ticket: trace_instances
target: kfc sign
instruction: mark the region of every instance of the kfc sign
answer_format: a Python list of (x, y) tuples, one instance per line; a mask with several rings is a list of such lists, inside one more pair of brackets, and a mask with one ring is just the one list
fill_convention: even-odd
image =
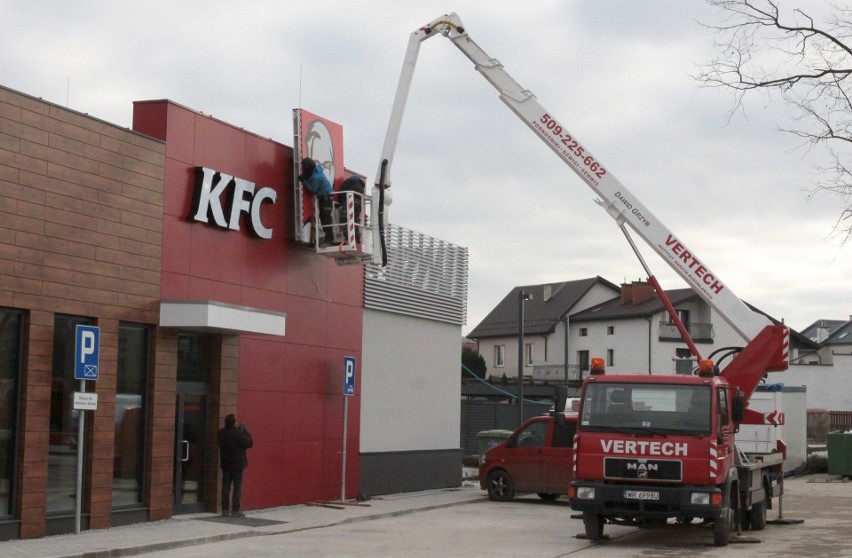
[(267, 227), (262, 223), (260, 213), (262, 204), (266, 201), (274, 204), (278, 194), (270, 187), (263, 187), (256, 191), (256, 185), (252, 182), (202, 167), (197, 167), (193, 207), (190, 216), (192, 220), (214, 224), (222, 228), (240, 230), (241, 213), (246, 213), (252, 231), (258, 238), (267, 239), (272, 238), (272, 229)]

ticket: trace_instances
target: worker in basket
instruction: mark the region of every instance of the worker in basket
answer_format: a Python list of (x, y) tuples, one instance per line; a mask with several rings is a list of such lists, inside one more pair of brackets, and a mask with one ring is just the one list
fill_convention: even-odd
[(317, 198), (317, 202), (320, 222), (323, 235), (322, 244), (333, 244), (332, 212), (333, 204), (332, 195), (334, 191), (331, 184), (325, 175), (321, 166), (317, 165), (312, 159), (307, 157), (302, 159), (301, 164), (301, 172), (299, 176), (300, 183)]
[(365, 182), (359, 175), (353, 175), (344, 180), (339, 189), (338, 204), (339, 217), (338, 222), (342, 224), (342, 236), (345, 242), (347, 238), (346, 231), (347, 219), (346, 192), (353, 192), (354, 204), (355, 238), (356, 242), (361, 243), (361, 216), (362, 200), (365, 190)]

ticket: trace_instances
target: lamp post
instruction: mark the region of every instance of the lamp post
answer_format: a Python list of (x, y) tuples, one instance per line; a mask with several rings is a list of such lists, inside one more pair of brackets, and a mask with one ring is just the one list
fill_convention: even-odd
[(519, 418), (519, 425), (523, 423), (524, 417), (524, 383), (523, 379), (524, 361), (524, 302), (533, 299), (532, 294), (521, 290), (519, 292), (519, 319), (518, 364), (518, 381), (519, 389), (518, 396)]

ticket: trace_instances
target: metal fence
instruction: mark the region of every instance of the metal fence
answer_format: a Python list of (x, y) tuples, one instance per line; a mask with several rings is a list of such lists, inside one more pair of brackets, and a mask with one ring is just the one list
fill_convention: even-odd
[(844, 431), (852, 429), (852, 411), (829, 411), (830, 419), (830, 432), (842, 430)]
[[(482, 431), (498, 429), (514, 431), (519, 425), (519, 407), (514, 404), (510, 404), (486, 401), (472, 401), (466, 400), (461, 402), (461, 414), (460, 445), (463, 451), (463, 455), (479, 455), (479, 440), (476, 435)], [(549, 411), (549, 405), (526, 403), (524, 407), (524, 420)]]

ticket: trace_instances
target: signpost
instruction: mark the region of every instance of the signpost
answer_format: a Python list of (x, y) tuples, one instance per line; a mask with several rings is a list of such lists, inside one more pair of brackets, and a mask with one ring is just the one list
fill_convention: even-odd
[(75, 533), (79, 534), (81, 530), (82, 490), (85, 438), (85, 411), (94, 411), (97, 407), (97, 393), (86, 394), (86, 380), (96, 381), (99, 375), (99, 362), (100, 328), (95, 326), (77, 325), (75, 333), (75, 349), (74, 353), (75, 379), (80, 381), (80, 391), (74, 394), (74, 409), (79, 411), (77, 445), (77, 460), (75, 506)]
[(341, 502), (345, 501), (346, 471), (347, 446), (348, 430), (348, 407), (349, 397), (355, 396), (356, 361), (355, 357), (344, 357), (344, 370), (343, 393), (344, 397), (343, 422), (343, 437), (342, 460)]
[(343, 394), (346, 396), (355, 396), (355, 371), (356, 359), (353, 357), (344, 357), (344, 385)]

